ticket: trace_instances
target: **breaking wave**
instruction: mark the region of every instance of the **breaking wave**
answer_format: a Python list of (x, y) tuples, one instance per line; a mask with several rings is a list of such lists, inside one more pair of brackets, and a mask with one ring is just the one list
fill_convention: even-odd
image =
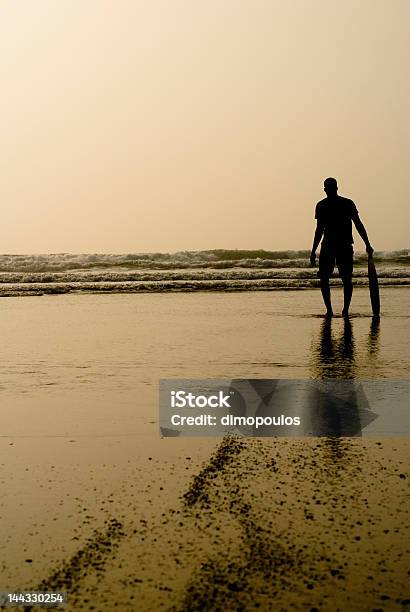
[[(0, 296), (21, 295), (34, 295), (79, 292), (107, 293), (215, 290), (219, 291), (297, 289), (311, 288), (318, 285), (316, 270), (309, 267), (309, 251), (220, 250), (184, 251), (173, 253), (89, 254), (71, 254), (67, 253), (36, 255), (0, 255)], [(374, 255), (381, 285), (410, 285), (410, 250), (378, 252)], [(355, 269), (354, 278), (357, 285), (365, 285), (367, 281), (367, 253), (356, 253), (355, 258)], [(332, 280), (335, 285), (340, 282), (337, 277)]]

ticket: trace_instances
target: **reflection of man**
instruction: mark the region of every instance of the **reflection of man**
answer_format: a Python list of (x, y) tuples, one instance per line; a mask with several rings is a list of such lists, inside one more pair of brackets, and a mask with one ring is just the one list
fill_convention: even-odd
[(344, 289), (344, 306), (342, 315), (347, 317), (353, 289), (352, 281), (353, 263), (353, 252), (352, 221), (366, 246), (366, 250), (369, 254), (373, 253), (365, 228), (359, 217), (357, 209), (353, 201), (338, 195), (338, 188), (336, 178), (327, 178), (324, 182), (324, 187), (327, 197), (316, 205), (315, 216), (317, 223), (310, 259), (311, 265), (315, 267), (316, 259), (316, 251), (323, 236), (319, 260), (319, 270), (318, 274), (327, 316), (333, 315), (329, 282), (336, 262)]
[(330, 378), (351, 379), (357, 377), (357, 369), (355, 345), (353, 333), (353, 328), (350, 319), (346, 318), (343, 322), (343, 327), (339, 329), (338, 336), (334, 337), (332, 333), (332, 318), (325, 318), (322, 323), (319, 336), (312, 348), (312, 372), (313, 378), (320, 378), (318, 379)]
[[(320, 332), (312, 347), (312, 377), (319, 383), (314, 387), (310, 401), (312, 418), (312, 422), (318, 435), (341, 436), (360, 436), (363, 429), (376, 418), (376, 414), (371, 411), (365, 390), (359, 380), (363, 373), (356, 360), (357, 354), (355, 347), (352, 322), (348, 317), (344, 319), (341, 327), (337, 325), (338, 333), (335, 337), (332, 333), (332, 327), (337, 323), (330, 318), (325, 317), (321, 325)], [(378, 328), (373, 327), (373, 320), (371, 330), (376, 351), (378, 344)], [(372, 362), (372, 369), (376, 364)]]

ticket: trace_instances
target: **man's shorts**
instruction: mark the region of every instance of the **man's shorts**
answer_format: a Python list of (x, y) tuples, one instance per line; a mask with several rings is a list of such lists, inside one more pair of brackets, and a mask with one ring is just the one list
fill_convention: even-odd
[(353, 271), (353, 245), (326, 245), (322, 245), (319, 257), (319, 264), (318, 277), (324, 279), (330, 278), (333, 273), (336, 262), (338, 268), (339, 274), (342, 279), (344, 278), (351, 279)]

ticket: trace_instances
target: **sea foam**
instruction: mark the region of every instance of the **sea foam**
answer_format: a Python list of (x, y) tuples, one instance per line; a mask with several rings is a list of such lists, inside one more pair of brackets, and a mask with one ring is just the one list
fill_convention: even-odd
[[(309, 251), (220, 250), (182, 251), (174, 253), (83, 254), (60, 253), (56, 254), (0, 254), (0, 295), (16, 295), (81, 292), (191, 291), (202, 290), (234, 291), (243, 290), (302, 289), (318, 286), (317, 271), (309, 266)], [(381, 285), (410, 285), (410, 250), (388, 252), (377, 252), (374, 256)], [(355, 256), (354, 282), (359, 285), (367, 283), (367, 254), (358, 252)], [(338, 284), (336, 276), (332, 282)]]

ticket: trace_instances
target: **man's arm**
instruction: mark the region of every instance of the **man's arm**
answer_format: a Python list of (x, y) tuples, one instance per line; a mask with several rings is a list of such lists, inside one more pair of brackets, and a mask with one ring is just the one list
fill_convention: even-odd
[(366, 250), (369, 255), (372, 255), (374, 251), (369, 241), (367, 233), (365, 228), (357, 212), (352, 218), (356, 228), (360, 236), (363, 240), (366, 246)]
[(318, 220), (317, 219), (317, 224), (315, 232), (313, 244), (311, 253), (310, 258), (310, 262), (311, 266), (315, 266), (316, 260), (316, 251), (322, 238), (324, 231), (324, 226), (322, 222)]

